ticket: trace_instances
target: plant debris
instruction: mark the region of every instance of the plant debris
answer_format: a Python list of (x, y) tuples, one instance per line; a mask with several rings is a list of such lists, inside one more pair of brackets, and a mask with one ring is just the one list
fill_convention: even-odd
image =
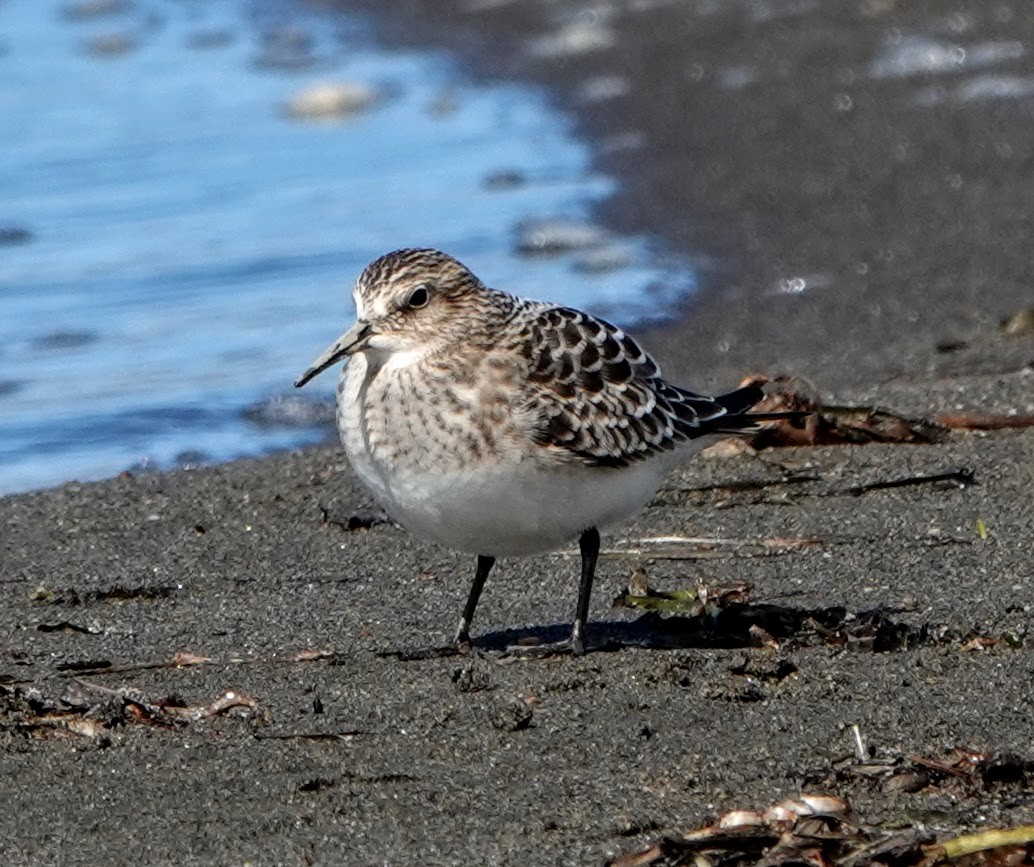
[(113, 728), (131, 724), (141, 724), (169, 728), (182, 726), (202, 719), (230, 713), (244, 719), (265, 720), (266, 714), (255, 699), (230, 689), (208, 703), (191, 705), (174, 696), (150, 700), (139, 690), (129, 687), (112, 688), (79, 680), (63, 682), (61, 691), (49, 692), (38, 686), (0, 685), (0, 731), (12, 731), (32, 737), (55, 737), (70, 735), (97, 738), (110, 735)]
[(101, 634), (102, 630), (96, 627), (85, 626), (67, 621), (62, 621), (54, 623), (39, 623), (36, 628), (39, 632), (47, 633), (51, 632), (68, 631), (83, 634), (92, 635)]
[(929, 623), (911, 624), (897, 618), (902, 608), (879, 607), (852, 614), (843, 606), (805, 608), (750, 601), (751, 586), (741, 583), (711, 589), (701, 582), (694, 590), (657, 591), (649, 587), (646, 572), (641, 567), (632, 572), (628, 589), (613, 599), (614, 608), (627, 608), (646, 612), (627, 627), (632, 636), (628, 642), (650, 646), (727, 648), (762, 647), (778, 650), (827, 645), (858, 651), (881, 653), (913, 649), (919, 646), (955, 644), (964, 652), (998, 647), (1016, 648), (1023, 645), (1023, 636), (1013, 633), (990, 637), (945, 624)]
[(918, 475), (889, 480), (873, 482), (848, 489), (851, 494), (860, 495), (870, 491), (890, 489), (925, 484), (949, 483), (949, 486), (961, 488), (976, 484), (975, 471), (967, 467), (929, 475)]
[[(806, 491), (805, 495), (818, 497), (859, 496), (870, 492), (927, 485), (937, 485), (949, 489), (962, 489), (979, 483), (974, 470), (968, 467), (955, 467), (932, 473), (920, 473), (892, 478), (885, 478), (847, 487), (831, 486)], [(751, 498), (748, 502), (784, 505), (794, 502), (786, 492), (773, 495), (765, 493), (771, 488), (822, 483), (822, 476), (811, 474), (801, 474), (772, 479), (746, 479), (673, 489), (678, 495), (719, 493), (738, 494), (760, 493), (764, 496)], [(790, 548), (821, 544), (819, 539), (765, 540), (764, 545), (770, 548)], [(749, 540), (713, 539), (684, 539), (685, 542), (710, 543), (712, 548), (718, 545), (746, 548), (755, 543)], [(728, 508), (739, 502), (731, 497), (714, 502), (714, 508)], [(655, 545), (659, 540), (641, 540)], [(671, 542), (678, 537), (670, 537)]]
[(1000, 430), (1004, 429), (1034, 427), (1034, 415), (971, 414), (940, 414), (935, 417), (937, 422), (948, 428), (963, 430)]
[(674, 613), (694, 617), (715, 616), (719, 610), (734, 604), (743, 604), (748, 601), (751, 587), (745, 582), (738, 582), (730, 586), (711, 589), (701, 582), (694, 590), (657, 591), (648, 587), (647, 572), (641, 567), (632, 571), (626, 592), (614, 598), (613, 607), (639, 608), (662, 613)]
[[(958, 865), (1029, 865), (1034, 852), (1034, 826), (1023, 826), (1008, 830), (993, 830), (938, 841), (932, 832), (919, 828), (889, 830), (864, 823), (840, 797), (824, 794), (804, 794), (762, 810), (734, 810), (721, 815), (712, 824), (682, 836), (666, 836), (645, 850), (609, 861), (610, 867), (682, 867), (689, 864), (693, 867), (775, 867), (779, 865), (827, 865), (831, 867), (867, 867), (874, 864), (889, 867), (932, 867), (950, 859)], [(987, 853), (983, 858), (972, 860), (974, 853)]]
[[(944, 413), (928, 418), (911, 418), (883, 408), (821, 403), (814, 389), (799, 382), (788, 378), (752, 377), (744, 381), (744, 385), (753, 383), (768, 384), (767, 395), (754, 409), (759, 412), (797, 411), (809, 414), (803, 419), (783, 420), (766, 424), (755, 434), (749, 443), (756, 450), (776, 446), (801, 446), (884, 443), (930, 444), (944, 441), (952, 430), (990, 430), (1034, 426), (1034, 415)], [(1021, 311), (1016, 329), (1025, 329), (1032, 311)], [(1003, 325), (1003, 332), (1010, 334), (1024, 334), (1030, 331), (1012, 330)]]
[(1014, 786), (1025, 790), (1034, 779), (1034, 762), (1009, 754), (998, 754), (987, 750), (956, 747), (945, 755), (937, 757), (889, 751), (878, 757), (867, 756), (841, 761), (833, 766), (832, 772), (813, 776), (813, 781), (833, 785), (863, 781), (871, 788), (891, 792), (939, 791), (955, 798), (986, 796), (988, 791), (998, 786)]
[(707, 537), (658, 536), (654, 537), (643, 537), (629, 540), (620, 547), (604, 549), (599, 556), (609, 559), (626, 559), (632, 557), (646, 557), (656, 560), (684, 560), (711, 559), (730, 556), (751, 558), (777, 556), (822, 545), (822, 540), (811, 537), (801, 537), (758, 539), (738, 539)]
[(805, 394), (791, 378), (772, 379), (753, 377), (743, 383), (761, 382), (770, 384), (767, 395), (753, 410), (760, 412), (774, 412), (793, 411), (809, 413), (803, 420), (785, 420), (764, 426), (750, 442), (757, 449), (774, 446), (795, 446), (885, 443), (935, 443), (945, 440), (948, 429), (932, 420), (911, 418), (881, 408), (824, 404), (814, 395)]

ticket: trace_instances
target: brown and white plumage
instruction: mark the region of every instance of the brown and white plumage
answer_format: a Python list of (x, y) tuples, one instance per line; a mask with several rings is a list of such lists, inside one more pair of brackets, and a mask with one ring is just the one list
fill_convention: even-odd
[(579, 537), (583, 556), (582, 580), (571, 646), (579, 652), (599, 537), (596, 528), (628, 518), (652, 497), (666, 471), (706, 434), (742, 429), (767, 416), (746, 413), (763, 395), (756, 385), (711, 398), (683, 390), (663, 380), (655, 362), (619, 328), (586, 313), (489, 289), (458, 261), (434, 249), (404, 249), (383, 256), (367, 266), (353, 290), (358, 321), (299, 378), (299, 386), (339, 360), (347, 358), (338, 390), (338, 422), (344, 447), (357, 474), (392, 515), (411, 531), (447, 546), (479, 555), (479, 568), (456, 639), (463, 643), (484, 581), (497, 555), (547, 552)]
[(735, 430), (754, 423), (742, 414), (762, 398), (760, 389), (754, 385), (713, 399), (675, 387), (662, 379), (656, 362), (619, 328), (583, 312), (567, 308), (548, 306), (530, 322), (528, 332), (520, 334), (513, 348), (529, 360), (526, 390), (540, 420), (533, 435), (537, 442), (564, 449), (590, 466), (623, 467), (676, 447), (680, 442), (712, 433)]

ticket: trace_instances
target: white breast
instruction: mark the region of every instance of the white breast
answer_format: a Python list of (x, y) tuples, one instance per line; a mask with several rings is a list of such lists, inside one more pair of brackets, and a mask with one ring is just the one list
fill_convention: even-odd
[[(463, 466), (413, 442), (394, 442), (394, 446), (409, 451), (404, 460), (392, 459), (392, 440), (372, 434), (367, 401), (378, 399), (377, 381), (383, 370), (376, 377), (365, 352), (353, 356), (344, 369), (339, 390), (338, 421), (342, 442), (354, 470), (388, 512), (412, 533), (460, 551), (495, 556), (536, 554), (562, 547), (590, 527), (604, 527), (624, 520), (650, 500), (676, 456), (668, 454), (622, 468), (591, 467), (575, 462), (560, 464), (544, 462), (540, 451), (543, 447), (529, 439), (497, 453), (473, 458)], [(429, 432), (425, 442), (433, 446), (434, 432)], [(408, 424), (407, 439), (412, 437), (412, 425)]]

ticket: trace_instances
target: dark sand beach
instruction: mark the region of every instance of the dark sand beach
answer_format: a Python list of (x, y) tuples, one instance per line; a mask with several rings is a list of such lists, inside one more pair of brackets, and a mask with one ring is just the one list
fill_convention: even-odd
[[(1034, 431), (954, 431), (935, 444), (798, 447), (694, 462), (679, 470), (636, 520), (606, 535), (584, 658), (511, 659), (502, 650), (517, 639), (559, 637), (573, 610), (577, 562), (572, 552), (502, 563), (490, 580), (472, 632), (482, 654), (441, 659), (410, 652), (446, 642), (472, 575), (470, 559), (420, 543), (381, 516), (332, 447), (188, 472), (127, 477), (0, 499), (0, 834), (6, 863), (417, 864), (598, 864), (692, 830), (731, 808), (762, 808), (806, 790), (845, 797), (865, 822), (941, 835), (1034, 822), (1034, 658), (1031, 653)], [(1034, 337), (1004, 333), (1000, 321), (1034, 302), (1030, 281), (1034, 15), (1018, 2), (658, 2), (621, 6), (552, 2), (468, 3), (406, 2), (384, 23), (385, 40), (438, 45), (461, 53), (475, 73), (544, 83), (599, 146), (599, 163), (623, 182), (598, 215), (603, 224), (652, 234), (701, 265), (702, 294), (642, 338), (673, 381), (706, 391), (754, 373), (800, 376), (824, 400), (890, 407), (911, 416), (1034, 413)], [(638, 566), (658, 591), (750, 584), (750, 606), (689, 631), (611, 605)], [(934, 771), (960, 747), (985, 756), (978, 775)], [(926, 52), (894, 52), (917, 34), (930, 40)]]

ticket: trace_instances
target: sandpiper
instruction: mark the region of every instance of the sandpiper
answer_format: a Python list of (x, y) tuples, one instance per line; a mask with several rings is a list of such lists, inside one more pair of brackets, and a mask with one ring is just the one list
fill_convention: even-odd
[(749, 385), (713, 398), (666, 383), (653, 359), (621, 329), (585, 312), (491, 290), (459, 261), (434, 249), (402, 249), (380, 257), (365, 268), (353, 290), (357, 320), (296, 382), (298, 388), (335, 363), (346, 359), (338, 387), (337, 420), (343, 446), (356, 473), (392, 517), (415, 535), (477, 556), (476, 572), (454, 639), (458, 646), (470, 646), (469, 630), (481, 592), (497, 557), (549, 552), (578, 538), (581, 556), (580, 584), (570, 640), (549, 647), (584, 653), (585, 626), (600, 541), (598, 529), (622, 521), (647, 504), (672, 466), (702, 445), (706, 435), (743, 431), (766, 419), (787, 417), (785, 413), (748, 413), (764, 395), (759, 385)]

